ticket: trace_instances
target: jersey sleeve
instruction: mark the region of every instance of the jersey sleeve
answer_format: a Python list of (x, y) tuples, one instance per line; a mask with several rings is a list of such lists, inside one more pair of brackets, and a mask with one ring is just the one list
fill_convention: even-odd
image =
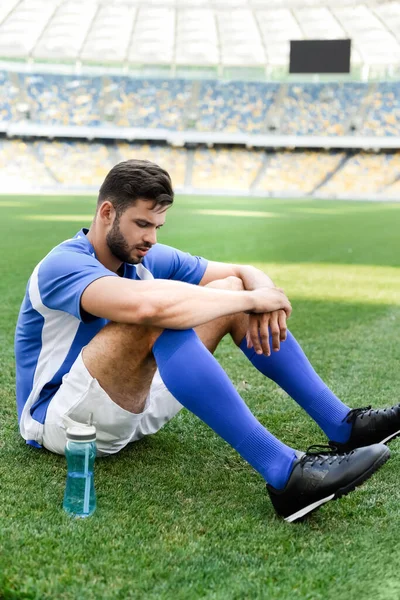
[(81, 296), (88, 285), (101, 277), (118, 275), (103, 266), (96, 258), (88, 254), (68, 251), (50, 253), (39, 266), (38, 275), (38, 285), (41, 302), (48, 308), (67, 312), (82, 321), (90, 320), (90, 316), (82, 313), (80, 304)]
[(208, 261), (201, 257), (192, 255), (169, 246), (157, 243), (151, 250), (144, 265), (148, 268), (156, 279), (170, 279), (182, 281), (193, 284), (199, 284), (207, 267)]

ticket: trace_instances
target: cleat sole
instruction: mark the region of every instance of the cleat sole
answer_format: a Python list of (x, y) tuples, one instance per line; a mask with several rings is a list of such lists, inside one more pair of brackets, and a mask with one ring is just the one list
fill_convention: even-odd
[(304, 518), (308, 514), (316, 509), (325, 503), (335, 498), (335, 494), (331, 494), (331, 495), (325, 498), (315, 502), (300, 510), (293, 514), (283, 519), (288, 522), (293, 522), (300, 519)]
[(380, 442), (385, 444), (392, 440), (396, 438), (400, 435), (400, 430), (390, 435)]

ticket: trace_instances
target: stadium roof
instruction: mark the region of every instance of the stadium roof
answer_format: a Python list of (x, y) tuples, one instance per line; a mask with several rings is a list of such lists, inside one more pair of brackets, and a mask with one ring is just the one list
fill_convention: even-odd
[(272, 67), (289, 64), (289, 40), (352, 38), (352, 65), (387, 66), (400, 64), (400, 1), (366, 1), (359, 3), (347, 0), (113, 0), (0, 0), (0, 57), (5, 58), (48, 60), (53, 62), (72, 61), (126, 65), (174, 65), (223, 67), (232, 66)]

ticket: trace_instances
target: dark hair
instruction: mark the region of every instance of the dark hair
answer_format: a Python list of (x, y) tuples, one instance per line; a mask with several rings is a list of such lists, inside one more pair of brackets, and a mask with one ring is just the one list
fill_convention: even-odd
[(153, 208), (157, 206), (162, 207), (167, 207), (173, 203), (174, 194), (171, 179), (168, 173), (158, 165), (147, 160), (140, 160), (132, 159), (116, 164), (107, 175), (99, 191), (98, 202), (98, 206), (106, 200), (110, 201), (116, 210), (117, 216), (121, 215), (125, 210), (134, 204), (136, 200), (140, 198), (154, 201)]

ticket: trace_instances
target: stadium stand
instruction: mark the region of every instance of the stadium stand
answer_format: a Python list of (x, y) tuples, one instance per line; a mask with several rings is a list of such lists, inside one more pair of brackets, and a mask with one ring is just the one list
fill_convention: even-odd
[(49, 186), (54, 185), (55, 181), (47, 170), (40, 158), (36, 155), (32, 144), (19, 140), (6, 141), (0, 140), (0, 182), (2, 190), (10, 191), (14, 187), (19, 189), (31, 186)]
[(11, 106), (15, 103), (15, 96), (18, 92), (17, 88), (13, 87), (8, 77), (7, 73), (0, 71), (0, 122), (6, 122), (11, 120), (12, 114)]
[(325, 185), (321, 186), (319, 191), (323, 193), (337, 195), (359, 195), (380, 193), (388, 185), (392, 182), (397, 175), (400, 175), (400, 152), (392, 153), (378, 153), (380, 154), (360, 152), (349, 159), (345, 164)]
[[(242, 82), (196, 81), (180, 79), (150, 79), (109, 76), (78, 77), (70, 75), (12, 73), (1, 71), (0, 76), (0, 122), (26, 118), (32, 122), (54, 125), (133, 127), (177, 131), (188, 129), (226, 133), (242, 132), (251, 134), (272, 133), (291, 135), (344, 135), (349, 133), (353, 118), (366, 117), (356, 128), (356, 135), (400, 136), (400, 82), (384, 82), (372, 85), (352, 82), (340, 83), (308, 83), (282, 84), (259, 82)], [(28, 107), (27, 114), (20, 114), (19, 108), (22, 104)], [(273, 127), (269, 127), (272, 116)]]
[(97, 126), (112, 121), (114, 125), (121, 127), (135, 127), (177, 129), (184, 129), (184, 113), (190, 94), (191, 82), (182, 80), (135, 79), (124, 77), (90, 77), (81, 78), (70, 76), (47, 74), (36, 74), (34, 75), (19, 75), (20, 97), (27, 97), (31, 110), (31, 120), (53, 125), (74, 125)]
[(347, 132), (346, 127), (351, 116), (358, 109), (367, 90), (367, 85), (360, 83), (351, 83), (341, 84), (337, 83), (321, 84), (311, 84), (293, 84), (288, 87), (287, 95), (282, 100), (282, 115), (279, 126), (279, 132), (283, 134), (308, 135), (342, 135)]
[(379, 135), (400, 136), (400, 84), (397, 82), (382, 82), (377, 87), (375, 92), (371, 97), (369, 103), (371, 107), (367, 115), (362, 129), (360, 133), (366, 135)]
[(309, 194), (331, 173), (336, 169), (345, 156), (344, 152), (308, 151), (281, 151), (270, 155), (265, 172), (259, 182), (257, 189), (258, 190), (275, 194), (285, 193), (304, 194)]
[(400, 199), (400, 179), (397, 179), (396, 181), (385, 189), (385, 197), (389, 198), (393, 198)]
[(164, 167), (170, 174), (175, 188), (180, 188), (184, 186), (187, 160), (187, 152), (183, 149), (172, 148), (167, 146), (144, 144), (130, 144), (126, 143), (110, 144), (64, 141), (41, 141), (29, 142), (0, 140), (0, 183), (8, 186), (20, 183), (22, 178), (28, 184), (36, 186), (53, 187), (57, 184), (70, 188), (84, 187), (97, 188), (110, 169), (120, 161), (135, 158), (150, 160)]
[(264, 158), (264, 153), (261, 151), (249, 151), (237, 148), (230, 149), (197, 149), (194, 154), (194, 158), (192, 184), (193, 188), (204, 189), (209, 188), (217, 190), (229, 189), (232, 190), (248, 191), (262, 165)]
[(191, 82), (183, 80), (139, 80), (124, 78), (110, 78), (112, 83), (115, 87), (115, 99), (111, 106), (116, 115), (115, 124), (119, 126), (124, 126), (154, 128), (162, 128), (174, 130), (181, 130), (185, 128), (185, 114), (191, 94)]
[(38, 141), (40, 142), (34, 142), (33, 147), (47, 169), (53, 176), (55, 181), (71, 187), (86, 186), (98, 186), (98, 183), (104, 179), (108, 172), (117, 161), (110, 155), (107, 145), (96, 143), (89, 144), (82, 142), (62, 142), (58, 141), (48, 142)]
[[(0, 124), (4, 133), (10, 123), (47, 125), (86, 126), (94, 132), (102, 125), (122, 133), (127, 126), (147, 130), (145, 140), (157, 140), (151, 133), (160, 129), (175, 132), (191, 129), (199, 133), (278, 134), (301, 136), (329, 135), (337, 139), (351, 134), (361, 148), (363, 136), (400, 137), (400, 82), (360, 83), (276, 83), (131, 77), (106, 74), (99, 76), (0, 71)], [(181, 142), (161, 133), (160, 141), (142, 142), (115, 141), (101, 142), (51, 140), (31, 141), (13, 139), (0, 141), (0, 182), (7, 190), (14, 185), (48, 187), (95, 188), (114, 164), (129, 157), (146, 158), (163, 166), (170, 172), (176, 189), (231, 191), (277, 195), (307, 195), (359, 197), (374, 195), (400, 198), (400, 151), (376, 152), (348, 150), (295, 149), (295, 144), (288, 149), (255, 149), (227, 146), (181, 148), (168, 145)], [(91, 138), (91, 133), (75, 131), (77, 140), (82, 135)]]
[(86, 125), (95, 126), (100, 124), (99, 101), (101, 86), (101, 78), (97, 77), (89, 78), (77, 78), (68, 76), (48, 74), (50, 75), (34, 75), (20, 76), (22, 94), (27, 93), (31, 107), (31, 120), (52, 125)]
[(305, 150), (280, 150), (276, 151), (252, 150), (237, 147), (199, 148), (192, 150), (171, 147), (165, 144), (135, 143), (120, 142), (108, 144), (71, 141), (42, 141), (0, 140), (0, 185), (8, 191), (14, 188), (73, 189), (84, 188), (96, 190), (108, 171), (118, 162), (132, 158), (146, 159), (158, 163), (170, 173), (174, 187), (178, 190), (188, 190), (247, 193), (289, 196), (315, 195), (319, 197), (385, 197), (400, 199), (400, 152), (359, 152), (351, 155), (343, 151)]
[(173, 182), (174, 186), (180, 188), (184, 186), (187, 161), (187, 151), (183, 149), (173, 148), (163, 145), (137, 144), (119, 143), (117, 144), (120, 160), (126, 160), (133, 158), (148, 160), (152, 161), (166, 169), (169, 173)]
[(236, 132), (261, 133), (266, 130), (266, 117), (269, 109), (274, 101), (280, 85), (276, 84), (233, 82), (228, 83), (208, 81), (202, 84), (198, 109), (198, 118), (196, 124), (196, 129), (201, 131)]

